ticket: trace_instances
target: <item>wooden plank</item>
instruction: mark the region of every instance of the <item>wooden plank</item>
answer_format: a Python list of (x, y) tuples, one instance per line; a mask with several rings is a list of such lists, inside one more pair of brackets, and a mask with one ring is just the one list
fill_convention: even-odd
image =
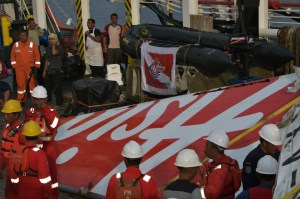
[(212, 16), (198, 15), (190, 15), (191, 27), (191, 28), (196, 29), (201, 31), (212, 32), (213, 28), (213, 18)]

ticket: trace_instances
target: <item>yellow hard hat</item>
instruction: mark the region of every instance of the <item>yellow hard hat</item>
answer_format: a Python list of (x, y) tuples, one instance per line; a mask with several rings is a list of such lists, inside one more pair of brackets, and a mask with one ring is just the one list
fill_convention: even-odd
[(16, 100), (10, 99), (12, 100), (9, 100), (5, 103), (3, 108), (2, 108), (1, 112), (6, 113), (10, 113), (21, 112), (22, 110), (22, 108), (20, 102)]
[(26, 18), (28, 21), (30, 19), (34, 19), (33, 15), (27, 15)]
[(36, 122), (32, 120), (29, 121), (24, 124), (22, 135), (23, 134), (25, 136), (30, 137), (39, 136), (41, 134), (41, 130), (40, 125)]

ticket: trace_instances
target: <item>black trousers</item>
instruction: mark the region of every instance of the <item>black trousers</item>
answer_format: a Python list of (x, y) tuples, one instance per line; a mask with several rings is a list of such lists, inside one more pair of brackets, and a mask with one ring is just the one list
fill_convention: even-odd
[(63, 75), (61, 72), (57, 72), (55, 73), (47, 74), (46, 77), (45, 82), (45, 86), (47, 91), (48, 97), (48, 101), (51, 102), (52, 100), (52, 93), (53, 89), (55, 92), (56, 104), (57, 106), (61, 106), (63, 103)]
[(106, 62), (107, 66), (109, 64), (120, 64), (121, 60), (122, 53), (120, 49), (121, 48), (114, 48), (116, 49), (110, 48), (108, 48), (107, 53), (107, 64)]

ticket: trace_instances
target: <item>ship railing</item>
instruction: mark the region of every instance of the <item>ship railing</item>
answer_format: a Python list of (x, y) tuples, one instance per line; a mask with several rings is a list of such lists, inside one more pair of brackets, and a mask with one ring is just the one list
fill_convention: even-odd
[(232, 21), (236, 21), (236, 20), (238, 16), (238, 11), (237, 4), (236, 0), (233, 1), (229, 0), (213, 0), (215, 1), (209, 0), (199, 0), (198, 3), (198, 10), (200, 15), (209, 15), (214, 17), (214, 19), (219, 20)]
[(279, 28), (283, 27), (284, 26), (300, 26), (300, 3), (282, 2), (275, 0), (267, 2), (268, 1), (261, 1), (259, 9), (259, 35), (262, 37), (277, 37)]
[[(259, 35), (262, 37), (270, 37), (277, 36), (278, 29), (284, 26), (300, 26), (300, 3), (290, 2), (280, 2), (280, 0), (266, 0), (260, 1), (259, 12)], [(231, 21), (235, 21), (238, 17), (238, 9), (237, 0), (198, 0), (198, 14), (203, 15), (210, 15), (214, 17), (214, 19), (221, 20)]]
[(182, 1), (180, 0), (155, 0), (151, 1), (140, 1), (140, 3), (145, 4), (155, 4), (164, 8), (167, 10), (168, 10), (172, 9), (171, 10), (176, 12), (178, 13), (182, 13)]

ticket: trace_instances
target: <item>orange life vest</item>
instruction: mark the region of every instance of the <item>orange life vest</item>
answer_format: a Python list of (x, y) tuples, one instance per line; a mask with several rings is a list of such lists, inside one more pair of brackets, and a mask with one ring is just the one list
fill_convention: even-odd
[(222, 165), (227, 165), (229, 168), (229, 172), (232, 177), (233, 183), (233, 190), (234, 192), (238, 191), (241, 185), (242, 178), (241, 175), (241, 171), (239, 167), (238, 163), (235, 159), (231, 159), (231, 161), (229, 162), (222, 162), (218, 165), (214, 167), (213, 167), (211, 163), (209, 163), (206, 165), (204, 165), (203, 169), (200, 169), (201, 182), (201, 186), (206, 186), (208, 182), (208, 178), (210, 174), (214, 169), (219, 167)]
[(11, 151), (12, 145), (16, 144), (19, 145), (19, 137), (18, 133), (19, 129), (24, 125), (22, 124), (19, 125), (12, 129), (8, 129), (9, 125), (7, 125), (2, 134), (1, 149), (1, 153), (3, 153), (4, 157), (9, 158), (10, 153)]
[(118, 179), (116, 189), (116, 198), (119, 199), (138, 199), (142, 198), (141, 191), (141, 185), (139, 181), (144, 175), (145, 174), (141, 174), (138, 178), (134, 179), (128, 178), (123, 178), (122, 173), (118, 173), (117, 176)]
[(33, 146), (19, 145), (15, 145), (13, 146), (12, 147), (12, 151), (10, 155), (9, 162), (9, 170), (10, 168), (12, 172), (16, 173), (17, 176), (23, 175), (24, 176), (38, 177), (38, 171), (36, 171), (30, 168), (29, 165), (28, 153), (31, 148), (35, 149), (35, 147)]

